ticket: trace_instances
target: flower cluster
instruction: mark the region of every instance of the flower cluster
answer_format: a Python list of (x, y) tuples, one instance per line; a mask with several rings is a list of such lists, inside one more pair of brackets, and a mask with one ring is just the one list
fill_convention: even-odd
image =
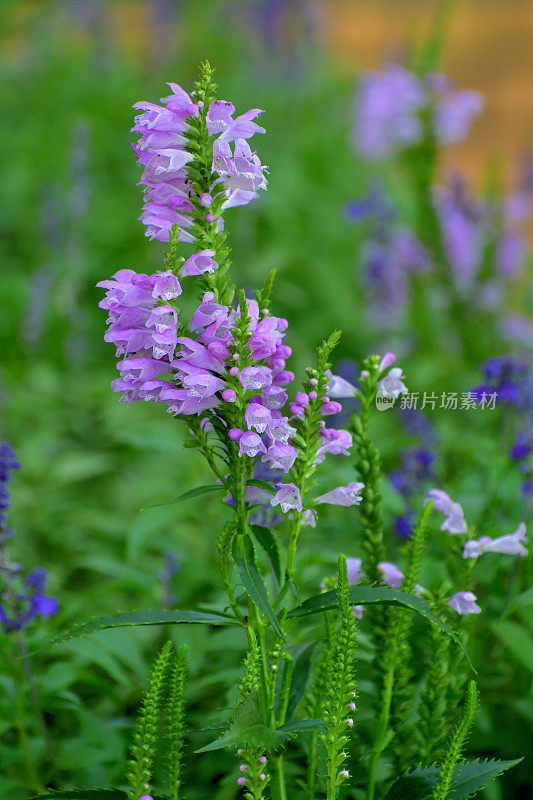
[(108, 328), (104, 339), (116, 345), (116, 356), (126, 356), (116, 363), (121, 376), (112, 382), (113, 390), (122, 393), (122, 400), (158, 399), (161, 391), (173, 385), (158, 378), (169, 371), (177, 344), (177, 310), (167, 302), (178, 297), (182, 291), (179, 281), (170, 270), (150, 275), (123, 268), (115, 273), (112, 279), (99, 282), (96, 286), (106, 289), (106, 296), (98, 305), (108, 311)]
[(390, 64), (383, 72), (368, 72), (361, 81), (356, 100), (356, 123), (354, 131), (355, 144), (362, 154), (373, 159), (383, 158), (398, 150), (404, 149), (420, 143), (425, 135), (423, 118), (429, 115), (431, 122), (431, 134), (445, 144), (460, 141), (468, 132), (475, 116), (483, 109), (483, 98), (477, 91), (455, 91), (444, 75), (436, 74), (419, 77), (399, 64)]
[(56, 613), (59, 607), (58, 600), (45, 594), (47, 575), (46, 570), (38, 567), (23, 576), (23, 568), (21, 564), (11, 562), (6, 547), (6, 540), (14, 535), (12, 530), (7, 529), (7, 513), (10, 503), (8, 486), (12, 471), (21, 467), (9, 442), (3, 442), (0, 446), (0, 572), (4, 586), (1, 597), (0, 608), (0, 623), (6, 632), (20, 630), (38, 616), (50, 616)]
[[(146, 227), (146, 236), (168, 242), (173, 225), (179, 226), (178, 240), (193, 242), (194, 212), (198, 206), (203, 207), (206, 221), (211, 224), (215, 220), (212, 208), (213, 200), (221, 194), (224, 208), (246, 204), (258, 196), (258, 190), (266, 188), (265, 168), (246, 140), (257, 133), (266, 131), (253, 120), (262, 112), (258, 109), (252, 109), (234, 118), (235, 107), (229, 101), (215, 100), (204, 110), (204, 100), (195, 100), (176, 83), (169, 83), (172, 94), (161, 99), (162, 105), (142, 101), (133, 106), (143, 112), (136, 117), (132, 131), (141, 134), (133, 148), (144, 168), (141, 183), (145, 188), (143, 212), (140, 219)], [(200, 114), (204, 114), (212, 156), (212, 179), (207, 191), (194, 196), (195, 187), (187, 166), (195, 159), (194, 150), (188, 145), (193, 124)], [(217, 223), (220, 227), (223, 221), (219, 218)]]

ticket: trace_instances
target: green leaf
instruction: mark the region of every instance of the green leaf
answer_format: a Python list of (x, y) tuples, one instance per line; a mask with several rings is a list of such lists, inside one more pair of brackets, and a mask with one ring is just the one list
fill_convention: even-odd
[(210, 485), (204, 485), (190, 490), (168, 501), (139, 509), (143, 511), (153, 508), (155, 508), (193, 498), (208, 493), (218, 491), (227, 491), (227, 487), (222, 484), (214, 484)]
[(516, 659), (520, 662), (528, 669), (533, 672), (533, 641), (527, 629), (515, 622), (506, 620), (497, 622), (492, 625), (493, 630), (496, 635), (513, 654)]
[(219, 738), (195, 752), (200, 753), (231, 747), (241, 746), (247, 744), (254, 746), (259, 746), (266, 750), (275, 749), (284, 743), (288, 737), (288, 733), (270, 728), (264, 725), (257, 698), (253, 695), (248, 695), (236, 711), (234, 720), (227, 731)]
[(298, 651), (295, 659), (289, 701), (286, 714), (287, 719), (291, 720), (301, 700), (305, 693), (309, 679), (313, 652), (317, 642), (311, 642)]
[(533, 586), (526, 590), (526, 591), (512, 599), (506, 609), (503, 615), (504, 618), (511, 615), (522, 608), (527, 607), (533, 604)]
[[(456, 767), (447, 800), (466, 800), (474, 793), (484, 788), (495, 778), (508, 769), (517, 765), (522, 759), (510, 761), (481, 761), (477, 760), (469, 762), (462, 762)], [(434, 765), (427, 768), (418, 768), (413, 772), (400, 777), (393, 785), (386, 796), (386, 800), (431, 800), (440, 775), (440, 768)]]
[(290, 735), (310, 731), (320, 731), (325, 732), (325, 726), (323, 721), (318, 719), (305, 719), (289, 722), (279, 727), (278, 730)]
[(238, 709), (234, 721), (226, 732), (218, 739), (196, 751), (198, 753), (208, 752), (229, 747), (241, 746), (247, 744), (260, 747), (265, 750), (276, 749), (283, 745), (290, 736), (310, 731), (325, 730), (322, 720), (299, 720), (288, 723), (276, 729), (270, 728), (264, 725), (258, 703), (257, 698), (249, 694)]
[(276, 489), (269, 483), (263, 480), (257, 479), (247, 479), (247, 485), (252, 485), (262, 489), (266, 491), (273, 496), (276, 492)]
[(282, 632), (276, 615), (270, 604), (265, 584), (256, 564), (253, 544), (249, 536), (245, 535), (234, 537), (233, 546), (233, 555), (238, 572), (248, 594), (257, 605), (261, 613), (265, 615), (272, 625), (278, 636), (285, 641), (285, 637)]
[[(349, 595), (350, 602), (356, 605), (378, 604), (395, 605), (407, 608), (420, 614), (443, 629), (457, 641), (457, 636), (450, 628), (435, 615), (428, 604), (419, 597), (386, 587), (352, 586)], [(334, 590), (313, 596), (289, 612), (288, 617), (299, 617), (323, 612), (333, 609), (337, 606), (337, 594)]]
[(274, 570), (278, 582), (281, 582), (281, 574), (282, 576), (280, 554), (278, 542), (270, 529), (260, 525), (251, 525), (251, 529), (254, 536), (268, 556)]
[(101, 617), (73, 628), (53, 641), (52, 646), (102, 630), (111, 628), (144, 625), (191, 624), (207, 624), (216, 626), (227, 625), (241, 625), (240, 621), (234, 617), (217, 612), (213, 613), (190, 610), (157, 610), (124, 612), (109, 616)]

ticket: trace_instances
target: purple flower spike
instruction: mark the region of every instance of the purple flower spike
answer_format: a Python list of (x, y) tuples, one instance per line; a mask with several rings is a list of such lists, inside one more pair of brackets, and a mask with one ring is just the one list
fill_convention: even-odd
[(287, 483), (285, 484), (279, 483), (275, 485), (278, 489), (277, 493), (273, 496), (269, 503), (273, 506), (280, 505), (282, 512), (286, 513), (290, 510), (294, 509), (301, 513), (302, 509), (302, 502), (299, 490), (294, 483)]
[(340, 486), (325, 494), (316, 498), (316, 502), (342, 506), (350, 506), (359, 504), (362, 500), (360, 493), (364, 487), (363, 483), (354, 482), (344, 486)]
[(399, 589), (405, 576), (401, 570), (392, 563), (388, 562), (380, 562), (377, 566), (378, 571), (382, 574), (383, 577), (382, 582), (392, 588)]
[(252, 431), (247, 431), (239, 438), (239, 456), (246, 455), (254, 458), (258, 453), (262, 453), (266, 452), (266, 448), (260, 436)]
[(460, 591), (451, 596), (446, 602), (459, 614), (462, 615), (477, 614), (481, 612), (481, 608), (476, 602), (477, 598), (476, 595), (468, 591)]

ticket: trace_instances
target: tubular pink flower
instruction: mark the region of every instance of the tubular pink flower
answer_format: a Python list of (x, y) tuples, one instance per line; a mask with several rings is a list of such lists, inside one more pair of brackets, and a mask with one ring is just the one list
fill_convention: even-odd
[(377, 566), (378, 571), (383, 575), (382, 582), (392, 588), (399, 589), (405, 576), (401, 570), (395, 565), (389, 562), (380, 562)]
[(344, 486), (338, 487), (327, 493), (316, 498), (316, 502), (342, 506), (346, 507), (359, 504), (361, 501), (360, 491), (365, 487), (363, 483), (354, 482)]
[(460, 591), (451, 596), (446, 602), (458, 613), (461, 615), (477, 614), (481, 612), (480, 606), (475, 602), (477, 599), (476, 595), (468, 591)]
[(275, 495), (271, 498), (270, 503), (273, 506), (280, 505), (282, 512), (286, 513), (290, 510), (294, 509), (301, 513), (302, 509), (302, 502), (299, 490), (294, 483), (285, 483), (287, 484), (278, 483), (276, 486), (278, 490)]

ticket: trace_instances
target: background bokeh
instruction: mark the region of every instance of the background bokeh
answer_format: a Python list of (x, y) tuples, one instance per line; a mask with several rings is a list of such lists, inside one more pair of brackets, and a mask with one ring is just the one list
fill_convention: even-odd
[[(39, 563), (50, 571), (50, 589), (62, 604), (58, 616), (33, 632), (36, 648), (57, 631), (93, 615), (129, 608), (150, 608), (174, 600), (187, 608), (209, 597), (216, 582), (215, 547), (218, 511), (215, 502), (203, 502), (201, 518), (195, 503), (148, 508), (207, 480), (198, 456), (181, 446), (187, 432), (150, 404), (121, 405), (108, 388), (115, 370), (113, 348), (103, 342), (105, 321), (95, 284), (123, 266), (150, 273), (160, 266), (165, 246), (147, 241), (140, 223), (139, 171), (130, 147), (133, 102), (161, 97), (165, 80), (190, 86), (203, 58), (215, 65), (221, 94), (239, 108), (262, 107), (268, 134), (258, 142), (263, 163), (270, 164), (269, 190), (255, 205), (228, 214), (236, 283), (254, 287), (272, 267), (278, 268), (274, 312), (290, 319), (295, 371), (299, 375), (319, 342), (335, 326), (345, 331), (338, 355), (359, 363), (370, 350), (383, 344), (367, 320), (358, 269), (360, 249), (367, 230), (347, 222), (345, 206), (372, 184), (372, 167), (354, 153), (351, 140), (356, 72), (402, 56), (407, 42), (422, 36), (436, 4), (425, 1), (183, 0), (65, 2), (4, 0), (0, 5), (2, 48), (0, 59), (0, 213), (2, 280), (0, 284), (0, 435), (16, 448), (23, 466), (13, 482), (13, 549), (27, 568)], [(53, 724), (57, 760), (64, 781), (98, 785), (121, 780), (130, 723), (160, 631), (104, 633), (36, 655), (35, 666), (46, 710)], [(479, 89), (486, 94), (486, 109), (467, 141), (446, 150), (443, 169), (459, 165), (479, 188), (490, 164), (497, 163), (505, 186), (510, 186), (531, 145), (533, 130), (533, 7), (527, 0), (465, 0), (458, 2), (447, 35), (445, 68), (459, 86)], [(436, 413), (440, 437), (439, 478), (458, 490), (467, 514), (478, 510), (486, 475), (480, 470), (506, 446), (493, 427), (478, 446), (488, 420)], [(194, 630), (174, 634), (190, 643), (194, 688), (190, 692), (191, 724), (201, 729), (213, 720), (205, 694), (215, 696), (238, 675), (233, 656), (243, 645), (228, 635)], [(495, 714), (481, 717), (478, 741), (486, 753), (510, 757), (524, 750), (523, 726), (531, 723), (530, 672), (499, 643), (497, 653), (510, 656), (510, 677), (525, 697), (495, 698)], [(418, 387), (463, 392), (479, 380), (478, 364), (463, 364), (449, 351), (447, 332), (443, 330), (440, 353), (419, 351), (405, 369)], [(7, 742), (1, 752), (0, 794), (4, 799), (25, 797), (16, 743)], [(337, 550), (349, 550), (350, 534), (332, 514), (333, 544), (317, 542), (308, 566), (313, 578), (323, 564), (331, 571)], [(395, 420), (381, 420), (377, 435), (387, 471), (398, 466), (398, 449), (409, 441), (408, 434), (393, 434)], [(524, 517), (517, 476), (510, 475), (498, 488), (512, 518)], [(485, 800), (525, 797), (526, 768), (514, 771), (508, 790), (495, 783)], [(8, 728), (17, 685), (7, 677), (0, 686), (0, 733)], [(515, 289), (514, 305), (525, 310), (532, 290), (530, 270)], [(178, 562), (170, 597), (160, 576), (169, 554)], [(402, 511), (397, 496), (386, 486), (388, 513)], [(216, 775), (220, 764), (206, 755), (206, 775)], [(222, 784), (219, 797), (233, 797), (234, 786)], [(349, 465), (339, 466), (340, 477), (350, 480)], [(496, 746), (493, 730), (505, 729)]]

